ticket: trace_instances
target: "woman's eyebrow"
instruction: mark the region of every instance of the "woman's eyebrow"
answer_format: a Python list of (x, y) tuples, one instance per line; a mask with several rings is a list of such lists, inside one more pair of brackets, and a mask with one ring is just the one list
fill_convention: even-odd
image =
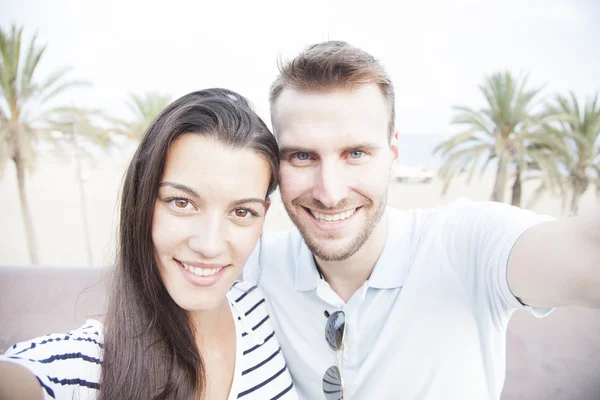
[(265, 207), (266, 207), (266, 203), (265, 200), (257, 198), (246, 198), (238, 200), (237, 200), (232, 204), (236, 205), (240, 205), (248, 203), (252, 203), (254, 202), (259, 203)]
[(169, 186), (182, 191), (190, 195), (191, 196), (198, 198), (200, 197), (198, 193), (196, 191), (189, 187), (184, 185), (172, 182), (166, 181), (159, 183), (159, 188), (166, 186)]
[[(194, 190), (188, 186), (168, 181), (164, 181), (159, 184), (159, 187), (169, 186), (182, 191), (188, 194), (193, 197), (200, 198), (200, 195)], [(266, 203), (264, 199), (256, 198), (243, 198), (233, 202), (233, 205), (238, 205), (250, 203), (258, 203), (265, 207), (266, 207)]]

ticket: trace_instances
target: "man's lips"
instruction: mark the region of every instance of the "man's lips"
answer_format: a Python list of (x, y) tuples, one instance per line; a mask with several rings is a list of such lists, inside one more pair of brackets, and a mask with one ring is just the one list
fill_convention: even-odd
[(360, 207), (351, 208), (341, 211), (325, 211), (313, 209), (306, 207), (303, 208), (314, 217), (317, 221), (325, 223), (333, 223), (343, 221), (348, 219), (352, 217)]

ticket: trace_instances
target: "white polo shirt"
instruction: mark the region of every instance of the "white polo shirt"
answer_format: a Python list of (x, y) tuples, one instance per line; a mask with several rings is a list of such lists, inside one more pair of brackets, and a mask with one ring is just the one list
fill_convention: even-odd
[[(325, 399), (322, 388), (323, 375), (328, 368), (337, 364), (338, 357), (325, 342), (325, 311), (345, 310), (346, 330), (343, 357), (343, 376), (346, 399), (455, 399), (466, 400), (499, 399), (505, 376), (505, 347), (507, 323), (514, 310), (525, 307), (509, 291), (506, 270), (509, 254), (518, 237), (532, 225), (550, 218), (498, 203), (461, 201), (451, 206), (436, 209), (403, 211), (387, 208), (388, 234), (384, 249), (368, 281), (345, 304), (319, 275), (312, 255), (298, 231), (266, 234), (246, 267), (244, 279), (256, 281), (266, 294), (276, 332), (300, 398), (314, 400)], [(550, 311), (526, 307), (540, 317)]]

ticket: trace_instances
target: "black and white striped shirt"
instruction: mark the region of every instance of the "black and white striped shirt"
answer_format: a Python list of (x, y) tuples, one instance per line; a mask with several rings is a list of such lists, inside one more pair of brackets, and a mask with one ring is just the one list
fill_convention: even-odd
[[(246, 282), (236, 282), (227, 295), (236, 324), (237, 333), (235, 370), (229, 400), (238, 399), (247, 400), (280, 399), (285, 400), (298, 399), (281, 350), (270, 321), (264, 297), (259, 289)], [(1, 357), (0, 361), (11, 361), (26, 367), (36, 376), (42, 387), (45, 399), (72, 399), (91, 400), (97, 398), (103, 345), (103, 326), (101, 322), (91, 319), (81, 327), (65, 334), (52, 334), (14, 345)]]

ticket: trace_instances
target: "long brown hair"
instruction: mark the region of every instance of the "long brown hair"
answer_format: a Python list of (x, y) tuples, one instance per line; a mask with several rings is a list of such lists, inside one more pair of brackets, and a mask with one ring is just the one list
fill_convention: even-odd
[(191, 133), (209, 136), (233, 148), (251, 148), (266, 159), (271, 166), (271, 178), (266, 197), (270, 195), (277, 186), (279, 159), (276, 141), (264, 122), (252, 111), (246, 99), (235, 92), (224, 89), (209, 89), (188, 94), (173, 102), (159, 114), (143, 136), (125, 175), (121, 201), (117, 260), (105, 325), (103, 358), (100, 383), (100, 398), (106, 400), (191, 399), (198, 395), (203, 396), (205, 387), (205, 367), (196, 345), (194, 332), (187, 315), (172, 299), (163, 284), (155, 261), (152, 238), (152, 222), (154, 206), (169, 147), (178, 136)]

